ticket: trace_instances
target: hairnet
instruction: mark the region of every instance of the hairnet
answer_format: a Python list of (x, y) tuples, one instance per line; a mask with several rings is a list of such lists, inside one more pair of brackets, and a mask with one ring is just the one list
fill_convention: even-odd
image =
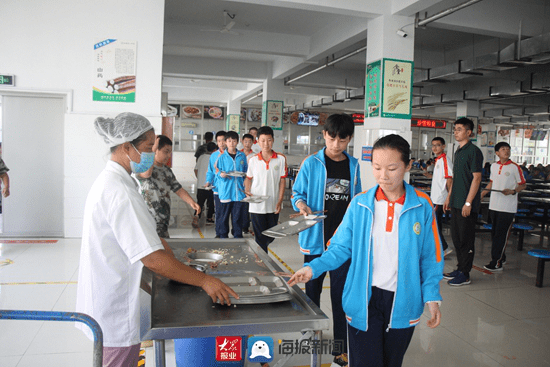
[(97, 132), (104, 140), (109, 147), (113, 147), (121, 144), (125, 142), (133, 141), (134, 140), (149, 130), (153, 129), (153, 127), (147, 118), (137, 114), (128, 112), (124, 112), (116, 116), (115, 119), (99, 117), (94, 121), (94, 125)]

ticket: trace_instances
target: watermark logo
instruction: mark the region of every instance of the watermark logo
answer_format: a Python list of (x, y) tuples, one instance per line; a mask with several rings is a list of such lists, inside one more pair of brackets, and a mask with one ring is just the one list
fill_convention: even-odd
[(273, 353), (274, 345), (272, 337), (259, 336), (255, 336), (248, 339), (248, 358), (250, 362), (255, 362), (262, 363), (269, 362), (273, 361), (274, 356)]
[(216, 361), (227, 362), (235, 362), (243, 360), (242, 347), (242, 338), (239, 336), (221, 336), (216, 338)]
[(279, 345), (278, 350), (279, 354), (285, 354), (283, 355), (294, 354), (333, 354), (335, 353), (340, 354), (344, 353), (343, 342), (342, 340), (326, 340), (328, 339), (318, 340), (311, 339), (293, 340), (283, 339), (278, 341)]

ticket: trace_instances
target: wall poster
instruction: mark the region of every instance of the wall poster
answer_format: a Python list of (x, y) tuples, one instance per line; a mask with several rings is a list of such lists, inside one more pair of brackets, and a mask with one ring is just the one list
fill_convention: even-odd
[(226, 124), (226, 130), (229, 131), (233, 131), (239, 133), (240, 131), (240, 114), (229, 114), (227, 115)]
[(385, 117), (403, 119), (410, 119), (412, 112), (412, 94), (413, 72), (413, 61), (390, 59), (383, 59), (383, 63), (382, 101), (381, 117)]
[(115, 39), (107, 39), (97, 42), (94, 46), (94, 67), (93, 90), (93, 101), (120, 102), (134, 103), (136, 90), (136, 66), (137, 54), (136, 50), (137, 44), (135, 41), (123, 41)]
[(262, 121), (261, 126), (270, 126), (274, 130), (283, 130), (283, 101), (264, 101), (262, 111)]

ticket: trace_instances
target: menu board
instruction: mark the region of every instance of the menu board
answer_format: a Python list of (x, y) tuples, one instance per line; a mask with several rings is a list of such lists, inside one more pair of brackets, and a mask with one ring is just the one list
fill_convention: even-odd
[(134, 103), (136, 91), (136, 57), (137, 59), (136, 47), (137, 43), (134, 41), (123, 41), (115, 39), (105, 39), (94, 44), (94, 74), (92, 90), (93, 92), (93, 101)]
[(262, 126), (268, 126), (275, 130), (283, 130), (283, 101), (264, 101), (262, 111)]
[(262, 110), (260, 109), (248, 109), (247, 112), (247, 121), (250, 122), (260, 123), (262, 119)]
[(201, 119), (202, 115), (202, 107), (200, 106), (194, 106), (182, 105), (181, 112), (182, 119), (183, 118)]
[(223, 120), (224, 118), (224, 109), (223, 107), (213, 106), (204, 106), (203, 108), (204, 112), (203, 117), (204, 115), (204, 119), (210, 119)]
[(374, 62), (367, 65), (366, 79), (366, 88), (365, 109), (366, 117), (375, 117), (379, 116), (380, 110), (380, 91), (381, 69), (381, 61), (379, 60)]
[(382, 105), (381, 117), (404, 119), (410, 119), (412, 112), (412, 93), (413, 71), (413, 61), (390, 59), (383, 59)]

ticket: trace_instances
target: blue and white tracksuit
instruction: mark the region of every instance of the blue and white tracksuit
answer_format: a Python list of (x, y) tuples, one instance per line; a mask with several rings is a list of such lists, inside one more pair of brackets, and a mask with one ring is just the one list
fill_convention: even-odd
[[(432, 204), (428, 195), (421, 191), (416, 190), (408, 184), (404, 183), (406, 191), (405, 201), (399, 219), (399, 234), (397, 283), (390, 322), (388, 328), (407, 328), (418, 324), (426, 302), (442, 300), (439, 290), (439, 283), (442, 278), (443, 268), (443, 254)], [(336, 269), (351, 257), (351, 263), (343, 293), (343, 306), (348, 322), (357, 329), (366, 331), (368, 327), (368, 307), (371, 295), (373, 250), (372, 229), (374, 217), (374, 205), (377, 186), (364, 193), (356, 196), (352, 201), (340, 225), (328, 245), (327, 251), (320, 257), (304, 265), (312, 267), (313, 279), (328, 270)]]
[[(303, 162), (301, 166), (292, 190), (291, 202), (295, 210), (299, 210), (296, 204), (303, 200), (313, 212), (325, 210), (325, 200), (327, 173), (325, 158), (325, 147), (317, 153), (306, 158)], [(324, 253), (324, 223), (322, 222), (300, 233), (298, 239), (301, 253), (308, 255), (316, 255)], [(350, 193), (352, 197), (361, 192), (361, 186), (359, 166), (357, 159), (344, 152), (349, 159), (350, 171)]]

